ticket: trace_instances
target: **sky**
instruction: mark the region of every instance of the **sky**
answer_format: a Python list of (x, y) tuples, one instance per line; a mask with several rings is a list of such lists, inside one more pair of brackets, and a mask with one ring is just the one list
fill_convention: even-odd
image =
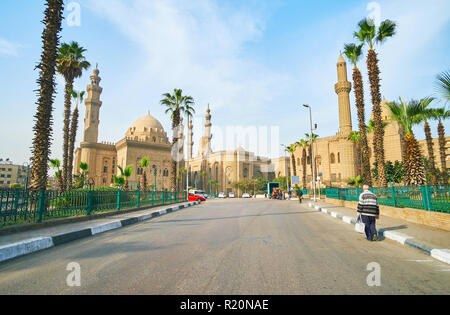
[[(278, 137), (279, 144), (289, 144), (304, 138), (309, 131), (309, 113), (301, 104), (311, 104), (314, 123), (318, 124), (317, 134), (322, 137), (334, 135), (338, 130), (338, 99), (333, 87), (337, 80), (336, 63), (345, 43), (355, 42), (353, 34), (359, 21), (368, 15), (378, 20), (392, 19), (398, 24), (397, 34), (376, 48), (380, 61), (382, 98), (392, 101), (401, 97), (407, 100), (436, 95), (435, 78), (437, 74), (450, 68), (450, 2), (446, 0), (332, 1), (274, 0), (79, 0), (66, 2), (61, 42), (76, 41), (87, 49), (86, 58), (94, 66), (75, 82), (76, 90), (85, 90), (94, 67), (98, 63), (102, 87), (99, 141), (117, 142), (124, 137), (126, 131), (136, 120), (149, 112), (161, 122), (171, 137), (170, 120), (160, 102), (163, 94), (178, 88), (195, 99), (194, 138), (197, 147), (202, 133), (206, 108), (210, 103), (214, 135), (213, 150), (229, 149), (240, 144), (247, 149), (251, 149), (249, 142), (223, 141), (223, 131), (252, 126), (258, 130), (263, 140)], [(44, 0), (27, 1), (1, 0), (0, 8), (0, 158), (10, 158), (14, 163), (21, 164), (29, 161), (32, 143), (38, 73), (34, 68), (40, 57)], [(62, 144), (64, 79), (59, 75), (53, 114), (52, 158), (62, 158)], [(366, 52), (359, 64), (365, 82), (367, 117), (372, 109), (365, 61)], [(77, 144), (81, 141), (85, 108), (81, 106)], [(356, 109), (352, 90), (351, 99), (353, 127), (357, 129)], [(267, 151), (270, 158), (283, 155), (282, 148)], [(416, 127), (415, 132), (419, 140), (424, 138), (422, 127)], [(433, 136), (437, 136), (437, 123), (432, 122)], [(348, 78), (350, 82), (352, 67), (348, 63)], [(436, 100), (434, 106), (445, 105)], [(450, 131), (450, 121), (444, 125)]]

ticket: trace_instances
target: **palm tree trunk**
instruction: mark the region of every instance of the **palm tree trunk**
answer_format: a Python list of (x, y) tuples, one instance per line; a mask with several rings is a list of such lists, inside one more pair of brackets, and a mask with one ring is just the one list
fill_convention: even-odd
[(424, 163), (423, 157), (420, 151), (419, 145), (413, 134), (405, 136), (405, 180), (407, 186), (426, 185), (426, 179)]
[(439, 148), (441, 163), (441, 168), (443, 176), (442, 177), (442, 182), (445, 186), (449, 183), (449, 179), (448, 172), (446, 164), (446, 153), (445, 148), (446, 150), (445, 130), (442, 121), (440, 121), (438, 125), (439, 144)]
[[(178, 126), (180, 125), (180, 113), (178, 109), (176, 112), (175, 110), (173, 114), (172, 125), (173, 134), (172, 141), (172, 147), (173, 145), (174, 147), (178, 140), (178, 135), (176, 131)], [(177, 179), (177, 161), (172, 156), (171, 170), (171, 174), (170, 187), (172, 191), (176, 191)]]
[(384, 142), (384, 131), (382, 118), (381, 101), (379, 71), (377, 55), (373, 49), (368, 52), (367, 65), (369, 74), (369, 78), (371, 89), (371, 93), (373, 106), (374, 134), (374, 148), (376, 161), (378, 165), (378, 185), (381, 187), (386, 187), (387, 185), (385, 173), (385, 165)]
[(47, 179), (48, 167), (52, 134), (52, 114), (55, 89), (55, 76), (57, 60), (57, 49), (59, 45), (59, 36), (63, 16), (64, 6), (63, 0), (47, 0), (46, 3), (45, 17), (43, 23), (45, 26), (42, 36), (43, 42), (43, 51), (41, 55), (41, 61), (36, 68), (40, 70), (39, 77), (37, 81), (39, 88), (37, 104), (38, 107), (35, 116), (35, 124), (33, 128), (34, 133), (31, 162), (32, 165), (30, 173), (31, 179), (30, 188), (34, 190), (47, 190)]
[(71, 102), (71, 92), (73, 89), (73, 78), (68, 77), (64, 79), (66, 79), (65, 92), (65, 106), (64, 115), (63, 138), (63, 178), (64, 190), (67, 190), (69, 178), (68, 179), (69, 155), (69, 150), (70, 124)]
[(291, 154), (292, 165), (293, 169), (293, 176), (297, 176), (297, 172), (296, 167), (295, 158), (294, 154)]
[(306, 188), (307, 174), (307, 154), (306, 149), (303, 149), (302, 158), (303, 176), (302, 180), (303, 182), (303, 187)]
[(437, 185), (437, 178), (435, 160), (433, 146), (433, 142), (431, 134), (431, 130), (428, 121), (425, 121), (424, 130), (425, 131), (427, 147), (430, 164), (432, 175), (432, 185)]
[(74, 150), (75, 144), (78, 125), (78, 115), (79, 117), (78, 107), (75, 107), (72, 117), (69, 141), (69, 146), (68, 163), (68, 167), (67, 172), (68, 170), (66, 186), (69, 189), (72, 184), (73, 159), (74, 155)]
[(372, 179), (370, 165), (370, 156), (367, 135), (366, 131), (365, 116), (364, 95), (363, 82), (361, 73), (357, 67), (354, 67), (353, 75), (354, 87), (354, 91), (356, 100), (356, 104), (358, 115), (359, 126), (360, 134), (360, 151), (361, 164), (360, 162), (361, 170), (361, 175), (363, 179), (364, 184), (367, 185), (372, 186)]

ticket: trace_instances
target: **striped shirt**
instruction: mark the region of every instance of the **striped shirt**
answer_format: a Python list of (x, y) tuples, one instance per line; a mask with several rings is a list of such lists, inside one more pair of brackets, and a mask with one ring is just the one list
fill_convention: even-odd
[(360, 195), (359, 199), (358, 208), (358, 213), (359, 213), (366, 216), (379, 216), (379, 207), (377, 199), (377, 196), (370, 191), (365, 191)]

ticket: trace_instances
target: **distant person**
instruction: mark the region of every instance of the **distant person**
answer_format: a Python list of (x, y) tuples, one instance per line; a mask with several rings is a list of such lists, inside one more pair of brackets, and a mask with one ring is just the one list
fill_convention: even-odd
[(377, 241), (378, 237), (376, 227), (376, 221), (379, 217), (379, 207), (376, 195), (370, 191), (370, 187), (367, 185), (363, 185), (363, 193), (359, 196), (359, 200), (358, 207), (357, 211), (361, 217), (362, 222), (365, 224), (365, 232), (367, 240), (372, 241)]

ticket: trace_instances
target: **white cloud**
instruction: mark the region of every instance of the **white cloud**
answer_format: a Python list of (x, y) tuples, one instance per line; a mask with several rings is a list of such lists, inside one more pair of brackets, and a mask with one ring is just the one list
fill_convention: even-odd
[(18, 50), (20, 47), (20, 45), (10, 42), (2, 38), (0, 38), (0, 55), (17, 56), (18, 56)]

